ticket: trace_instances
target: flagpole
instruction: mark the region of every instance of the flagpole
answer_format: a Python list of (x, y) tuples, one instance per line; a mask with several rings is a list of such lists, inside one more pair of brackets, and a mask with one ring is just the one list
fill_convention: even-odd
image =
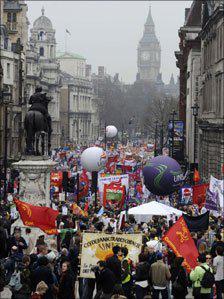
[(67, 34), (65, 30), (65, 54), (67, 51)]

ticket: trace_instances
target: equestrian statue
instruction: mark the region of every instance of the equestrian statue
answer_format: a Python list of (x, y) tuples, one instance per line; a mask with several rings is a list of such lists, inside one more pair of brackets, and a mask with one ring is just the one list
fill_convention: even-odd
[[(29, 103), (31, 106), (25, 116), (24, 125), (26, 133), (26, 144), (25, 155), (43, 155), (47, 151), (50, 155), (51, 139), (52, 128), (51, 125), (51, 118), (48, 112), (48, 105), (52, 98), (47, 97), (46, 93), (42, 93), (42, 87), (38, 86), (35, 90), (35, 92), (30, 98)], [(41, 136), (41, 152), (39, 149), (39, 140)], [(45, 137), (47, 137), (47, 149), (45, 149)]]

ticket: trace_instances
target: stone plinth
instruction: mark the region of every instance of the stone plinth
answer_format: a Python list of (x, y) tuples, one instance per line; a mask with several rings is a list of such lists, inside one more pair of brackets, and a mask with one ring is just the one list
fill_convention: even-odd
[(57, 163), (47, 158), (31, 156), (27, 156), (27, 157), (19, 161), (20, 162), (13, 163), (13, 168), (17, 169), (20, 173), (20, 188), (19, 193), (20, 199), (34, 205), (39, 205), (50, 206), (50, 173), (53, 168)]
[[(50, 173), (53, 167), (58, 164), (47, 157), (43, 156), (38, 157), (34, 156), (26, 156), (18, 162), (12, 164), (14, 168), (18, 170), (20, 174), (20, 178), (19, 199), (33, 205), (40, 206), (40, 205), (45, 206), (50, 206)], [(12, 232), (15, 226), (20, 226), (23, 232), (25, 228), (20, 218), (12, 225)], [(42, 231), (36, 228), (31, 228), (35, 235), (39, 235)]]

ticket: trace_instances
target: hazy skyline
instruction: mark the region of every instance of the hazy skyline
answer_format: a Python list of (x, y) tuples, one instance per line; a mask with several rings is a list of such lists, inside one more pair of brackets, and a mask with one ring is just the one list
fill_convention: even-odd
[(93, 72), (96, 72), (98, 66), (103, 64), (109, 74), (113, 75), (118, 72), (123, 81), (127, 83), (134, 83), (137, 71), (137, 49), (138, 43), (142, 36), (145, 22), (148, 14), (149, 4), (151, 7), (152, 15), (155, 25), (156, 34), (161, 44), (161, 71), (163, 75), (163, 80), (167, 83), (172, 73), (174, 74), (175, 80), (179, 72), (176, 66), (176, 60), (173, 52), (178, 49), (179, 38), (178, 35), (178, 30), (184, 23), (184, 18), (185, 8), (190, 6), (192, 1), (27, 1), (28, 7), (28, 16), (30, 23), (29, 29), (32, 28), (33, 23), (41, 14), (41, 8), (45, 7), (45, 14), (52, 22), (53, 26), (56, 31), (57, 51), (65, 51), (65, 30), (68, 29), (72, 36), (67, 35), (67, 51), (79, 54), (83, 56), (87, 59), (87, 63), (92, 65)]

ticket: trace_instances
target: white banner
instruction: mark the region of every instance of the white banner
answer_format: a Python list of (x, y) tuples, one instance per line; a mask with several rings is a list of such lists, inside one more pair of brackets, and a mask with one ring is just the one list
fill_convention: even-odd
[(210, 183), (209, 188), (212, 192), (217, 193), (218, 193), (218, 197), (220, 206), (223, 210), (223, 205), (224, 205), (223, 201), (224, 197), (224, 187), (223, 180), (216, 179), (216, 178), (211, 175), (210, 179)]

